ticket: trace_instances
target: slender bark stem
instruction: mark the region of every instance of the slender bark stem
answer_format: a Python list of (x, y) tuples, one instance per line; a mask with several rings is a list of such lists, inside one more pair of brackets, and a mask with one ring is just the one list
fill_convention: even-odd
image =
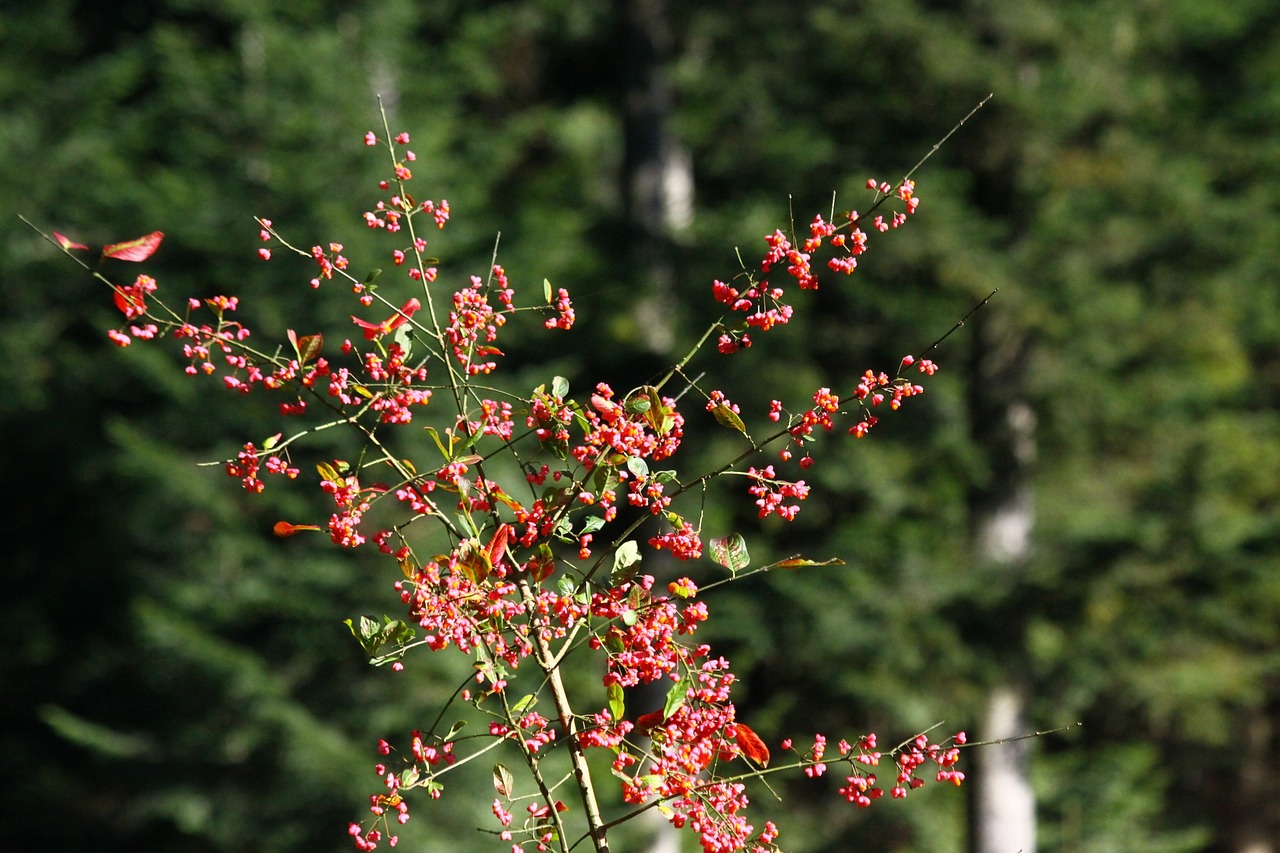
[[(560, 722), (565, 734), (573, 772), (582, 800), (588, 824), (588, 834), (596, 853), (610, 853), (606, 829), (595, 794), (589, 769), (582, 746), (577, 737), (578, 728), (561, 674), (560, 662), (556, 658), (545, 639), (535, 633), (534, 641), (539, 664), (546, 674)], [(530, 602), (534, 596), (527, 582), (522, 580), (520, 584), (523, 596)]]

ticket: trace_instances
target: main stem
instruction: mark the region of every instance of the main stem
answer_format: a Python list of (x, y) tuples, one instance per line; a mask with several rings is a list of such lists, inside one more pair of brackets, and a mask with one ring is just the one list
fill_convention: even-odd
[[(572, 768), (582, 800), (588, 824), (588, 833), (596, 853), (610, 853), (607, 832), (594, 791), (590, 772), (581, 743), (577, 737), (577, 725), (561, 674), (560, 665), (546, 640), (535, 631), (535, 642), (539, 664), (547, 676), (557, 713), (566, 738)], [(532, 592), (526, 581), (521, 581), (522, 593), (526, 600), (533, 600)]]

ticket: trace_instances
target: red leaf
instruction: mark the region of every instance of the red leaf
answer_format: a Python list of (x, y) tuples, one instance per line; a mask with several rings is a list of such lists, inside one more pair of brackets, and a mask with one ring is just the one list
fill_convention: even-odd
[(145, 236), (131, 240), (104, 246), (102, 253), (103, 258), (111, 258), (125, 261), (136, 262), (142, 261), (150, 257), (158, 248), (163, 238), (163, 232), (156, 231)]
[(145, 304), (141, 295), (131, 288), (127, 290), (118, 288), (114, 291), (113, 298), (116, 307), (130, 319), (139, 316), (144, 312)]
[(277, 521), (273, 527), (273, 532), (275, 536), (284, 538), (293, 536), (302, 531), (318, 531), (322, 528), (312, 525), (295, 525), (285, 521)]
[(512, 530), (511, 525), (504, 523), (499, 525), (492, 538), (488, 546), (488, 554), (491, 564), (496, 565), (500, 562), (505, 551), (509, 535)]
[(770, 754), (768, 748), (755, 732), (742, 722), (734, 722), (735, 742), (746, 758), (762, 767), (767, 767), (770, 759)]
[(663, 711), (654, 711), (639, 716), (636, 721), (635, 725), (635, 729), (638, 734), (645, 736), (651, 734), (653, 730), (664, 723), (666, 718)]
[(421, 308), (421, 303), (415, 298), (411, 298), (402, 306), (401, 311), (381, 323), (371, 323), (352, 315), (352, 319), (355, 324), (364, 330), (364, 337), (368, 340), (374, 340), (383, 334), (391, 332), (403, 324)]
[(69, 238), (55, 231), (53, 231), (53, 236), (61, 247), (65, 250), (86, 250), (90, 247), (86, 245), (74, 242)]

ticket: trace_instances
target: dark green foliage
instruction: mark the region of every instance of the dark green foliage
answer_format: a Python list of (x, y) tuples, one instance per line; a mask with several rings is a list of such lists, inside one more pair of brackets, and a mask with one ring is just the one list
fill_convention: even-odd
[[(680, 331), (698, 330), (713, 315), (708, 283), (736, 272), (735, 244), (750, 264), (793, 206), (798, 230), (816, 213), (865, 205), (865, 178), (896, 179), (989, 91), (997, 97), (917, 174), (924, 203), (908, 229), (879, 238), (851, 281), (823, 283), (787, 338), (762, 338), (747, 355), (697, 364), (742, 407), (749, 429), (775, 395), (797, 409), (820, 384), (846, 394), (856, 373), (922, 350), (994, 287), (1000, 295), (936, 354), (944, 372), (865, 441), (823, 436), (809, 480), (822, 487), (791, 527), (759, 526), (739, 488), (713, 493), (705, 534), (744, 532), (756, 563), (797, 552), (850, 565), (757, 577), (710, 602), (742, 684), (741, 713), (769, 742), (818, 730), (905, 736), (940, 719), (967, 727), (987, 687), (1014, 669), (1029, 679), (1037, 728), (1086, 722), (1073, 738), (1045, 740), (1036, 768), (1045, 850), (1176, 850), (1238, 842), (1242, 815), (1276, 839), (1264, 806), (1280, 797), (1256, 772), (1277, 758), (1277, 505), (1280, 501), (1280, 305), (1276, 186), (1280, 61), (1275, 2), (1132, 4), (971, 2), (671, 4), (673, 129), (693, 157), (699, 213), (675, 244)], [(373, 739), (415, 728), (460, 676), (422, 657), (402, 676), (368, 668), (341, 620), (367, 613), (400, 615), (386, 565), (305, 539), (271, 540), (275, 519), (312, 520), (324, 507), (305, 487), (248, 499), (217, 469), (194, 467), (278, 430), (247, 402), (179, 372), (164, 345), (116, 350), (101, 333), (115, 318), (109, 295), (13, 219), (3, 232), (6, 291), (0, 341), (7, 377), (0, 416), (9, 450), (3, 727), (7, 792), (0, 819), (42, 850), (346, 850), (343, 828), (370, 792)], [(169, 294), (237, 293), (264, 328), (330, 329), (351, 311), (337, 288), (312, 294), (305, 266), (255, 261), (257, 214), (306, 245), (341, 239), (354, 263), (382, 267), (359, 218), (381, 167), (360, 144), (382, 94), (394, 128), (412, 132), (420, 185), (456, 213), (437, 245), (452, 281), (483, 270), (500, 230), (500, 258), (517, 289), (568, 286), (584, 322), (549, 355), (532, 335), (513, 339), (508, 359), (548, 358), (521, 381), (638, 384), (661, 364), (636, 352), (643, 331), (631, 310), (643, 279), (622, 205), (621, 22), (610, 3), (74, 3), (63, 0), (7, 13), (0, 22), (0, 178), (10, 211), (94, 245), (161, 229), (167, 241), (149, 268)], [(969, 557), (969, 500), (999, 479), (983, 449), (982, 392), (970, 368), (981, 347), (1019, 360), (1021, 395), (1037, 413), (1035, 557), (1015, 570), (976, 566)], [(788, 790), (782, 836), (800, 849), (961, 849), (962, 806), (945, 790), (863, 821), (820, 783)], [(471, 850), (486, 807), (480, 798), (417, 811), (415, 837)], [(711, 428), (705, 454), (732, 447), (733, 432)]]

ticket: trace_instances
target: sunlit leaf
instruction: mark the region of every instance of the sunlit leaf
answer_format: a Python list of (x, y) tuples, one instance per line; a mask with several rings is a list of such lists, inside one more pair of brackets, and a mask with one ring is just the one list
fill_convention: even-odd
[(428, 426), (423, 429), (430, 436), (440, 452), (442, 456), (446, 461), (451, 460), (451, 453), (447, 450), (441, 441), (438, 433), (434, 427)]
[(163, 232), (156, 231), (145, 236), (131, 240), (104, 246), (101, 257), (132, 262), (139, 262), (147, 259), (157, 250), (164, 236)]
[(506, 549), (509, 535), (512, 531), (511, 525), (506, 523), (501, 523), (497, 528), (488, 546), (488, 556), (491, 564), (497, 564), (501, 559)]
[(624, 407), (627, 414), (641, 414), (649, 411), (652, 407), (650, 400), (646, 397), (641, 397), (637, 396), (627, 400)]
[(638, 543), (634, 540), (628, 540), (619, 545), (614, 554), (613, 571), (615, 576), (642, 559)]
[(540, 542), (537, 554), (526, 563), (526, 569), (535, 582), (540, 583), (552, 574), (554, 567), (554, 555), (552, 550), (546, 542)]
[(86, 250), (90, 248), (86, 245), (75, 242), (55, 230), (52, 234), (55, 239), (63, 250)]
[(626, 467), (631, 474), (640, 479), (648, 478), (649, 472), (647, 464), (642, 458), (633, 456), (626, 459)]
[(669, 719), (685, 703), (688, 693), (693, 687), (693, 683), (687, 674), (682, 679), (671, 687), (666, 696), (663, 712), (663, 720)]
[(402, 349), (401, 358), (407, 362), (413, 352), (413, 328), (407, 325), (402, 325), (394, 331), (392, 338), (395, 343)]
[(735, 574), (748, 566), (751, 561), (744, 538), (740, 534), (734, 533), (727, 536), (712, 538), (708, 543), (711, 558), (718, 564)]
[(495, 764), (492, 772), (494, 787), (498, 794), (504, 797), (511, 797), (514, 786), (514, 777), (510, 770), (501, 764)]
[(304, 365), (315, 360), (323, 349), (323, 336), (319, 334), (298, 337), (293, 329), (288, 329), (287, 334), (288, 339), (293, 346), (300, 365)]
[(762, 740), (753, 730), (743, 723), (735, 721), (735, 742), (746, 758), (762, 767), (768, 767), (770, 755), (768, 748)]
[(307, 531), (321, 531), (320, 527), (312, 525), (295, 525), (285, 521), (278, 521), (273, 526), (273, 534), (278, 537), (284, 538), (293, 536), (300, 532)]
[(846, 565), (845, 561), (838, 558), (831, 558), (820, 561), (813, 560), (805, 558), (793, 557), (779, 562), (775, 564), (777, 567), (792, 570), (796, 570), (805, 567), (830, 566), (841, 566)]
[(608, 705), (612, 720), (618, 723), (624, 719), (625, 711), (625, 701), (623, 688), (616, 682), (611, 682), (606, 689), (606, 693)]
[(733, 429), (745, 435), (746, 431), (745, 425), (738, 414), (733, 411), (729, 406), (723, 403), (718, 403), (712, 410), (713, 417), (719, 424)]

